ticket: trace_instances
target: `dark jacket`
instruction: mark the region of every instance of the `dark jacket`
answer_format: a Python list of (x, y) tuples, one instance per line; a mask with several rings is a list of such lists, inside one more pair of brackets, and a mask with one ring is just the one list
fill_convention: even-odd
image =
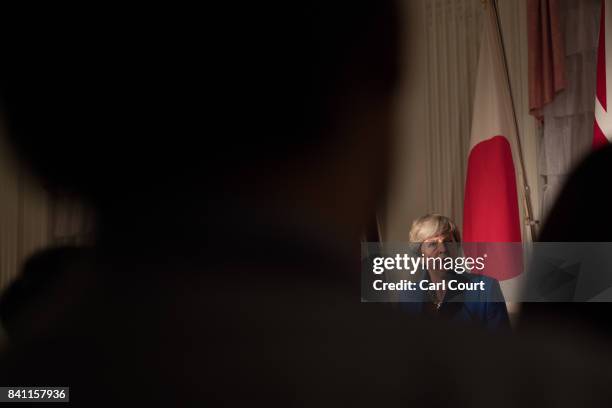
[[(466, 273), (460, 274), (452, 272), (448, 279), (463, 283), (476, 283), (483, 282), (482, 290), (447, 290), (444, 300), (437, 311), (432, 314), (453, 322), (469, 323), (489, 329), (509, 329), (509, 320), (504, 298), (497, 280), (485, 276)], [(436, 308), (432, 303), (429, 291), (419, 289), (413, 292), (403, 291), (401, 298), (401, 309), (416, 314), (421, 314)], [(430, 281), (429, 273), (423, 271), (419, 281), (425, 280)]]

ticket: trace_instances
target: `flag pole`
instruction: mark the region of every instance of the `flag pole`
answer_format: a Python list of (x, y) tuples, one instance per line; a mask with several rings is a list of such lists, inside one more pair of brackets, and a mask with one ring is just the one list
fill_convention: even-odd
[(506, 53), (503, 38), (497, 4), (497, 0), (490, 0), (493, 10), (495, 16), (499, 42), (501, 46), (504, 70), (506, 75), (507, 85), (512, 106), (512, 113), (514, 122), (518, 156), (521, 169), (522, 181), (524, 193), (526, 216), (526, 222), (529, 227), (532, 242), (536, 241), (536, 233), (535, 226), (540, 222), (534, 219), (532, 206), (530, 189), (526, 174), (521, 141), (519, 133), (519, 129), (510, 79), (509, 70), (506, 57)]

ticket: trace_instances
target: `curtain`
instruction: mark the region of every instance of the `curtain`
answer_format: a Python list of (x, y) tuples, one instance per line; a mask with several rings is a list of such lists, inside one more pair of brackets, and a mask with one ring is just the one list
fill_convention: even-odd
[(561, 0), (559, 4), (561, 31), (565, 34), (564, 38), (566, 54), (565, 58), (567, 82), (566, 89), (557, 95), (553, 102), (545, 106), (543, 110), (544, 120), (539, 159), (539, 174), (541, 178), (542, 214), (547, 215), (568, 175), (578, 162), (589, 152), (593, 135), (593, 127), (596, 69), (596, 59), (599, 24), (600, 0)]
[(561, 92), (566, 87), (565, 64), (565, 51), (559, 16), (559, 0), (527, 0), (529, 53), (529, 91), (530, 111), (537, 119), (543, 120), (541, 108), (552, 101), (557, 93)]
[(25, 259), (38, 250), (54, 245), (73, 244), (79, 245), (88, 241), (92, 227), (92, 216), (85, 206), (77, 200), (66, 197), (49, 194), (42, 186), (15, 158), (12, 150), (4, 139), (0, 136), (0, 291), (4, 289), (17, 275)]

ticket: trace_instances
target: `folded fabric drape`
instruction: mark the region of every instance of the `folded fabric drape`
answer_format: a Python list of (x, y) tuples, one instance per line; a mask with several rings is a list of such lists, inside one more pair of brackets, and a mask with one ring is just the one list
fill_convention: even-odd
[(566, 88), (565, 47), (560, 25), (559, 5), (557, 0), (527, 0), (528, 36), (529, 110), (539, 120), (543, 120), (542, 107), (553, 100), (556, 94)]

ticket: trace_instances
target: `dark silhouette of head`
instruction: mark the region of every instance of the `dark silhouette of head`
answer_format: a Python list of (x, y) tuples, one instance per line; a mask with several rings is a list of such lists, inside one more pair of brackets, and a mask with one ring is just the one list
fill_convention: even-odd
[[(608, 216), (612, 202), (612, 195), (606, 185), (605, 181), (608, 174), (612, 174), (612, 146), (608, 146), (593, 153), (577, 166), (568, 179), (557, 199), (539, 236), (539, 241), (546, 242), (607, 242), (612, 241), (612, 219)], [(589, 220), (588, 215), (595, 216)]]
[(31, 256), (25, 263), (20, 274), (16, 278), (0, 296), (0, 322), (7, 333), (11, 341), (17, 342), (36, 334), (43, 329), (53, 321), (55, 311), (58, 307), (57, 300), (50, 302), (62, 280), (67, 268), (85, 255), (87, 251), (82, 248), (63, 246), (40, 251)]
[[(134, 18), (80, 22), (77, 27), (60, 27), (44, 36), (25, 38), (15, 56), (7, 57), (1, 71), (0, 95), (7, 131), (19, 153), (48, 184), (83, 196), (99, 209), (115, 209), (131, 202), (148, 202), (157, 207), (171, 206), (176, 202), (205, 202), (210, 199), (240, 194), (269, 196), (295, 182), (294, 190), (304, 192), (330, 177), (330, 166), (350, 164), (366, 195), (371, 196), (382, 181), (377, 173), (382, 172), (388, 135), (382, 111), (387, 107), (397, 79), (397, 15), (393, 2), (286, 2), (281, 6), (249, 2), (241, 5), (211, 5), (204, 14), (176, 17), (163, 10)], [(332, 196), (322, 187), (317, 194)], [(359, 202), (370, 197), (352, 197)]]
[[(612, 195), (606, 185), (606, 177), (612, 173), (612, 146), (608, 146), (591, 154), (572, 172), (557, 199), (538, 238), (539, 242), (612, 242), (612, 219), (609, 215), (612, 204)], [(522, 306), (521, 324), (525, 327), (546, 327), (552, 324), (563, 325), (564, 329), (570, 325), (578, 326), (577, 331), (584, 330), (584, 327), (612, 337), (612, 322), (609, 315), (612, 310), (610, 303), (594, 302), (592, 303), (528, 303)], [(607, 270), (600, 273), (609, 273)]]

